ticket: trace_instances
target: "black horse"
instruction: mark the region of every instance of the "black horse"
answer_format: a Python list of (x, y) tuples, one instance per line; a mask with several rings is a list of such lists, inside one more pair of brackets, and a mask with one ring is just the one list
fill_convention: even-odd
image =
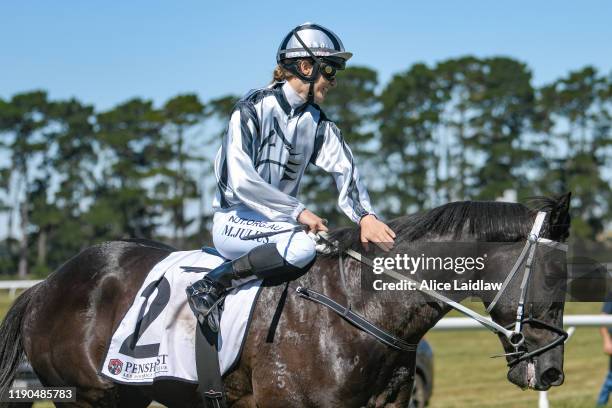
[[(203, 407), (194, 384), (160, 380), (151, 386), (129, 386), (112, 383), (98, 374), (109, 341), (149, 271), (173, 250), (165, 245), (147, 241), (115, 241), (90, 247), (68, 261), (44, 281), (24, 292), (10, 309), (0, 328), (0, 389), (5, 391), (12, 382), (17, 367), (24, 354), (45, 386), (77, 386), (77, 402), (56, 405), (86, 407), (143, 407), (156, 400), (170, 407)], [(266, 286), (259, 297), (240, 363), (223, 378), (231, 407), (405, 407), (409, 404), (415, 369), (415, 354), (394, 350), (354, 327), (332, 312), (298, 296), (284, 285)], [(566, 240), (569, 232), (569, 193), (556, 199), (541, 199), (534, 210), (520, 204), (490, 202), (460, 202), (447, 204), (422, 214), (398, 218), (389, 224), (397, 234), (397, 249), (406, 243), (467, 241), (515, 243), (488, 255), (487, 267), (481, 271), (464, 273), (462, 279), (482, 279), (502, 281), (519, 254), (532, 225), (537, 209), (549, 212), (541, 236), (558, 241)], [(416, 343), (451, 308), (419, 292), (387, 292), (382, 297), (363, 294), (361, 263), (344, 257), (343, 277), (338, 266), (338, 254), (319, 256), (312, 269), (290, 287), (300, 285), (323, 293), (344, 304), (351, 304), (354, 310), (388, 332), (410, 343)], [(543, 260), (542, 252), (538, 250), (530, 288), (541, 300), (530, 305), (529, 314), (556, 327), (561, 327), (564, 302), (558, 299), (559, 285), (553, 284), (566, 274), (565, 254), (559, 251)], [(544, 390), (563, 382), (563, 344), (559, 345), (527, 360), (511, 365), (507, 378), (516, 385)], [(511, 324), (515, 319), (520, 279), (514, 279), (493, 311), (493, 320), (502, 325)], [(533, 350), (551, 342), (555, 334), (540, 327), (524, 325), (526, 350)], [(332, 234), (344, 247), (360, 248), (358, 228), (344, 228)], [(506, 352), (515, 351), (502, 336), (501, 340)], [(491, 295), (474, 291), (465, 293), (464, 297)], [(273, 319), (276, 323), (273, 337), (270, 330)], [(280, 302), (283, 306), (279, 320), (278, 311)]]

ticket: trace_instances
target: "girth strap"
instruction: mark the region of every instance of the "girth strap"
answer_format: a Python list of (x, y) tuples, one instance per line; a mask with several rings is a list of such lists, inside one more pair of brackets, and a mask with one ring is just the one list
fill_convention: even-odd
[(219, 363), (217, 338), (217, 333), (212, 332), (206, 323), (202, 323), (198, 322), (196, 326), (196, 344), (195, 348), (196, 356), (196, 367), (198, 378), (198, 391), (206, 408), (227, 408), (225, 393)]
[(349, 322), (360, 329), (373, 336), (383, 343), (397, 350), (410, 352), (414, 352), (417, 348), (417, 344), (409, 343), (392, 335), (381, 329), (363, 317), (351, 310), (350, 307), (345, 307), (326, 296), (313, 290), (302, 287), (297, 287), (296, 292), (302, 297), (322, 305), (330, 309)]

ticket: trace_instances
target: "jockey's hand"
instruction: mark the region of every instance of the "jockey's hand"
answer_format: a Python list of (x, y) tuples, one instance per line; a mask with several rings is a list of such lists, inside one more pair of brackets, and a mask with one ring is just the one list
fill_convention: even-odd
[(362, 244), (365, 250), (369, 251), (369, 242), (371, 242), (378, 246), (380, 249), (386, 252), (393, 248), (394, 239), (396, 235), (385, 223), (380, 221), (373, 215), (365, 215), (360, 221), (361, 232), (360, 235)]
[(297, 219), (299, 223), (308, 227), (308, 232), (316, 233), (320, 231), (328, 232), (328, 229), (324, 220), (312, 212), (305, 208), (299, 215)]

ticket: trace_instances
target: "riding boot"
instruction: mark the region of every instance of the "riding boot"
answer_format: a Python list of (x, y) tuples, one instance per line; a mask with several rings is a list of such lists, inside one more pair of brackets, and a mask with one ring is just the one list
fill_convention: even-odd
[(213, 332), (218, 332), (220, 325), (220, 315), (219, 306), (227, 290), (231, 285), (231, 280), (245, 278), (255, 275), (259, 278), (264, 279), (281, 273), (285, 270), (296, 269), (292, 265), (288, 264), (278, 252), (275, 244), (265, 244), (254, 248), (246, 254), (232, 261), (226, 262), (209, 272), (205, 277), (186, 288), (189, 303), (192, 310), (202, 325), (205, 320)]
[(186, 292), (188, 297), (189, 305), (201, 324), (206, 320), (209, 326), (213, 332), (218, 332), (220, 321), (220, 312), (219, 308), (226, 291), (231, 285), (231, 279), (240, 279), (251, 275), (251, 269), (248, 263), (248, 254), (246, 254), (232, 261), (225, 262), (208, 273), (205, 277), (186, 288)]

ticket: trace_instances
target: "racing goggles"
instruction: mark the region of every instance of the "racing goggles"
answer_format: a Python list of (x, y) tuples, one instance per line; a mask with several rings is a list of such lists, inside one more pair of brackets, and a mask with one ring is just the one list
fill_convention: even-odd
[(330, 82), (334, 81), (338, 70), (343, 70), (345, 65), (343, 61), (336, 61), (329, 58), (319, 58), (319, 70), (324, 78)]

